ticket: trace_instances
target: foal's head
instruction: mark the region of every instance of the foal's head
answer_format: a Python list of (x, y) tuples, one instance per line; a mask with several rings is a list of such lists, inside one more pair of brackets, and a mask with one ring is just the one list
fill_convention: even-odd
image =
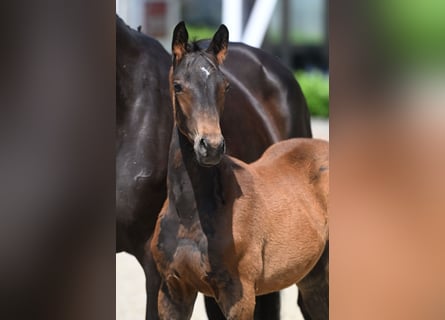
[(183, 21), (175, 27), (172, 44), (173, 58), (173, 65), (170, 71), (170, 87), (174, 109), (175, 121), (178, 128), (188, 139), (193, 145), (197, 161), (202, 166), (212, 166), (219, 163), (225, 151), (225, 145), (220, 126), (220, 116), (223, 110), (225, 95), (228, 88), (228, 83), (219, 67), (226, 55), (228, 43), (228, 29), (222, 24), (215, 34), (207, 50), (200, 50), (196, 44), (188, 44), (188, 34)]

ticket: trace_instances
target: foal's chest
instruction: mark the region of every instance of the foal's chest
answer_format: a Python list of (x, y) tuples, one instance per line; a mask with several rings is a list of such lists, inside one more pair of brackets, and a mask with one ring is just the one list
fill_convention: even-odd
[[(213, 295), (213, 290), (208, 282), (209, 278), (208, 276), (211, 271), (208, 255), (208, 240), (202, 229), (199, 221), (190, 221), (185, 225), (181, 224), (177, 217), (173, 217), (164, 216), (162, 221), (161, 221), (157, 247), (164, 257), (164, 261), (161, 265), (162, 272), (165, 280), (172, 286), (181, 286), (185, 284), (193, 287), (199, 291), (209, 295)], [(169, 241), (164, 240), (169, 239)]]

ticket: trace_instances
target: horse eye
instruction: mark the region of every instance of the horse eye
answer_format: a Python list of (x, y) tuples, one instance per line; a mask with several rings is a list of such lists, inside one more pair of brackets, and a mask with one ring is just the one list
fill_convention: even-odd
[(230, 87), (230, 85), (231, 84), (227, 83), (225, 89), (226, 92), (229, 91)]
[(175, 93), (178, 93), (182, 92), (182, 85), (178, 83), (174, 83), (174, 89)]

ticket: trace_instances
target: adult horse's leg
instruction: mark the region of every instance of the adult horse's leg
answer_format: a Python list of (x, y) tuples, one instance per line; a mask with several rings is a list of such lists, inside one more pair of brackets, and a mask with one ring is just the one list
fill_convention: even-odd
[(298, 283), (299, 293), (298, 300), (298, 304), (305, 320), (325, 320), (329, 319), (329, 244), (327, 243), (323, 253), (316, 265), (306, 277)]
[(210, 297), (204, 297), (205, 302), (206, 312), (209, 319), (210, 320), (224, 320), (226, 319), (218, 305), (214, 299)]
[[(274, 292), (269, 294), (261, 296), (256, 296), (256, 302), (254, 316), (255, 320), (280, 320), (280, 299), (279, 292)], [(226, 319), (218, 305), (214, 299), (209, 297), (205, 297), (205, 303), (207, 315), (210, 320), (224, 320)]]
[(255, 315), (254, 320), (264, 320), (269, 319), (280, 320), (280, 292), (274, 292), (269, 294), (261, 296), (256, 297)]
[(140, 259), (138, 259), (144, 271), (146, 282), (146, 320), (154, 320), (159, 319), (158, 308), (158, 295), (161, 283), (161, 279), (156, 267), (153, 257), (151, 253), (150, 247), (151, 237), (147, 242)]

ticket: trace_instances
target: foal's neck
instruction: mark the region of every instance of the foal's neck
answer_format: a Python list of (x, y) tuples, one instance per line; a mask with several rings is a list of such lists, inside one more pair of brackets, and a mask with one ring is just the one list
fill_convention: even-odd
[(202, 216), (212, 215), (223, 202), (220, 172), (219, 166), (205, 167), (199, 165), (196, 159), (193, 146), (190, 142), (175, 126), (173, 131), (169, 155), (168, 178), (168, 195), (169, 199), (175, 206), (182, 223), (187, 224)]

